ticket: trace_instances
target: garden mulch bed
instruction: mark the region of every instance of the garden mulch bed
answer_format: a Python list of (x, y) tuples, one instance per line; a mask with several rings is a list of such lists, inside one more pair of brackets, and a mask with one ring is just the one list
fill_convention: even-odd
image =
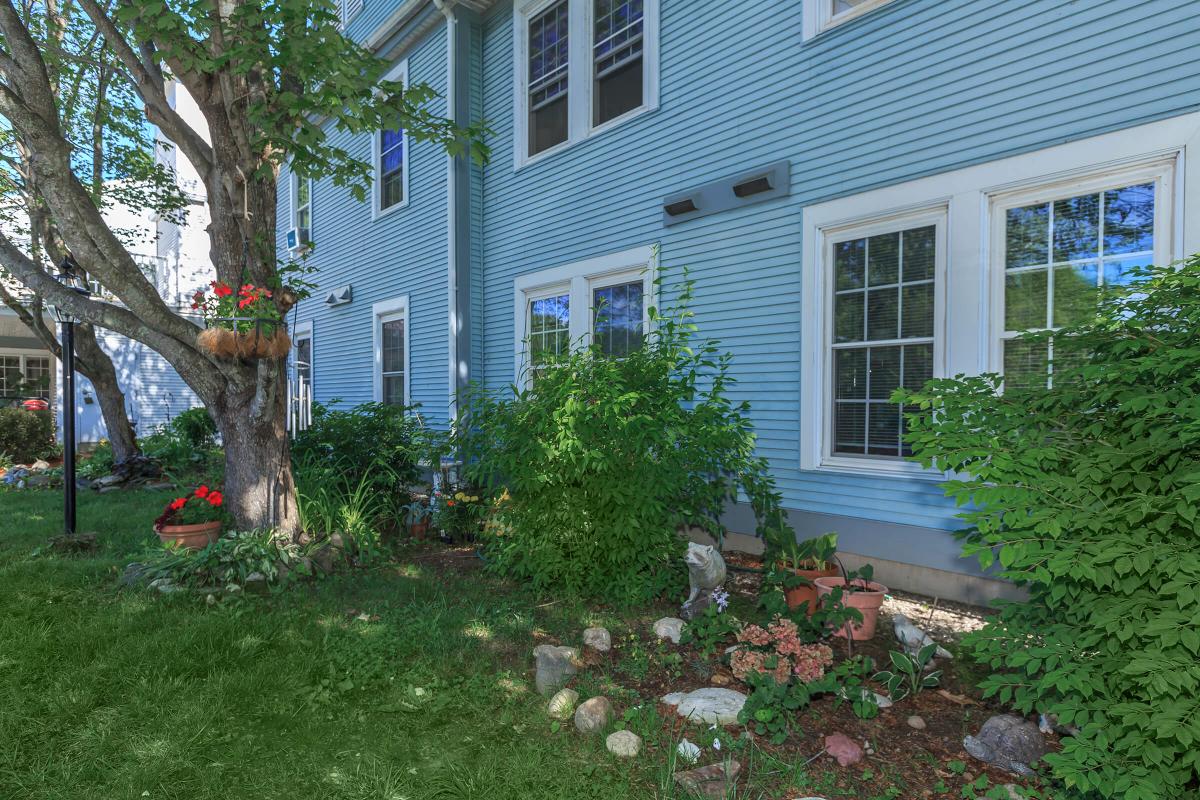
[[(1015, 776), (972, 759), (962, 748), (963, 736), (976, 733), (990, 715), (1012, 711), (982, 697), (975, 687), (985, 668), (957, 658), (937, 665), (944, 671), (940, 687), (902, 700), (869, 721), (856, 718), (848, 705), (826, 695), (800, 711), (794, 733), (780, 745), (730, 725), (722, 739), (736, 748), (739, 736), (752, 738), (758, 753), (734, 752), (744, 766), (738, 785), (747, 796), (788, 800), (799, 797), (848, 798), (961, 798), (987, 795), (988, 788), (1023, 782)], [(606, 694), (621, 711), (638, 705), (656, 707), (661, 721), (661, 736), (647, 738), (643, 757), (665, 763), (669, 744), (685, 736), (698, 743), (710, 741), (714, 732), (685, 722), (658, 699), (669, 693), (717, 685), (749, 693), (717, 655), (705, 658), (695, 649), (656, 639), (650, 628), (658, 617), (678, 614), (674, 608), (664, 605), (633, 615), (618, 611), (626, 630), (613, 629), (613, 649), (605, 654), (583, 647), (586, 666), (571, 684), (584, 696)], [(902, 613), (951, 649), (962, 635), (983, 625), (989, 610), (897, 592), (886, 599), (873, 640), (854, 643), (854, 654), (870, 655), (879, 666), (888, 663), (888, 652), (898, 648), (892, 630), (892, 614)], [(405, 560), (436, 571), (459, 572), (479, 570), (483, 565), (471, 545), (433, 546), (412, 552)], [(872, 750), (860, 763), (843, 768), (823, 752), (825, 735), (841, 733)], [(757, 599), (761, 574), (731, 569), (726, 586), (747, 608)], [(738, 555), (729, 557), (731, 565), (752, 568), (762, 565), (754, 557)], [(849, 654), (844, 640), (833, 639), (835, 659), (842, 660)], [(907, 719), (918, 714), (927, 726), (919, 731), (909, 726)], [(699, 765), (718, 761), (720, 757), (707, 747)], [(543, 635), (534, 643), (580, 644)], [(530, 663), (521, 664), (532, 679)], [(514, 649), (516, 659), (527, 654)]]

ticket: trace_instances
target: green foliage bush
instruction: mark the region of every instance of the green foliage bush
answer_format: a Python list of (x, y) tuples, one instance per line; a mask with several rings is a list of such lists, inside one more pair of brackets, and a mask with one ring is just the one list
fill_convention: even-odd
[(901, 401), (921, 408), (911, 419), (911, 442), (920, 461), (964, 476), (946, 483), (948, 493), (968, 507), (965, 551), (989, 566), (997, 558), (1003, 574), (1029, 590), (1029, 601), (1005, 604), (1000, 614), (965, 643), (997, 672), (982, 684), (987, 693), (1026, 712), (1044, 711), (1081, 730), (1046, 760), (1070, 797), (1166, 800), (1195, 791), (1200, 774), (1200, 423), (1200, 255), (1182, 265), (1148, 269), (1128, 290), (1104, 299), (1094, 320), (1066, 331), (1034, 337), (1053, 343), (1053, 386), (1003, 391), (996, 375), (935, 380), (920, 392), (898, 393)]
[(203, 586), (222, 587), (230, 583), (243, 584), (248, 576), (258, 571), (272, 584), (279, 578), (281, 565), (291, 571), (305, 572), (299, 553), (293, 545), (280, 543), (268, 532), (233, 532), (225, 534), (199, 551), (173, 547), (155, 547), (141, 559), (146, 581), (167, 577), (179, 585), (198, 587)]
[(48, 411), (31, 411), (19, 408), (0, 408), (0, 456), (5, 457), (16, 463), (26, 464), (51, 455), (55, 450), (55, 423), (53, 414)]
[(405, 407), (373, 403), (365, 403), (346, 410), (337, 409), (314, 403), (311, 423), (307, 430), (298, 433), (292, 444), (292, 459), (299, 465), (337, 462), (339, 471), (348, 486), (357, 487), (364, 478), (371, 478), (381, 465), (387, 468), (379, 477), (389, 485), (378, 487), (382, 490), (402, 489), (420, 478), (419, 462), (428, 446), (428, 438), (418, 416)]
[(469, 425), (460, 426), (459, 441), (467, 480), (500, 495), (504, 489), (510, 495), (499, 504), (484, 549), (490, 564), (502, 573), (531, 582), (536, 589), (556, 588), (612, 600), (641, 600), (683, 586), (683, 541), (676, 532), (681, 523), (699, 524), (720, 535), (718, 518), (737, 489), (765, 482), (766, 463), (756, 457), (748, 404), (730, 400), (730, 355), (721, 353), (715, 340), (700, 339), (687, 307), (692, 287), (685, 282), (678, 307), (661, 316), (652, 308), (653, 329), (642, 347), (619, 359), (604, 356), (597, 348), (577, 350), (540, 369), (532, 386), (501, 397), (475, 391), (464, 401)]
[(172, 419), (167, 427), (181, 439), (197, 449), (204, 449), (214, 447), (216, 440), (217, 428), (215, 423), (205, 408), (199, 407), (184, 411)]

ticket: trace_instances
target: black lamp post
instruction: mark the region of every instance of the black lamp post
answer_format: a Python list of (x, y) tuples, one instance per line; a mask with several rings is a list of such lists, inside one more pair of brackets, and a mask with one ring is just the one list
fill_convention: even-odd
[[(76, 442), (75, 409), (74, 326), (78, 319), (70, 310), (58, 304), (52, 304), (49, 308), (61, 326), (63, 407), (64, 471), (64, 511), (65, 533), (72, 537), (76, 531), (76, 473), (75, 454)], [(77, 265), (72, 257), (68, 255), (59, 266), (59, 273), (56, 279), (65, 287), (85, 297), (90, 295), (86, 282), (79, 274)]]

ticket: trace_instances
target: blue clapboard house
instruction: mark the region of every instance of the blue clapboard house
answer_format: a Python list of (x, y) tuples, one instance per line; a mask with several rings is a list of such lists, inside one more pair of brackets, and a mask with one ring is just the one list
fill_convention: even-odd
[[(589, 338), (616, 355), (639, 344), (660, 271), (668, 290), (684, 266), (695, 281), (697, 322), (735, 355), (736, 394), (751, 401), (762, 453), (770, 459), (799, 532), (839, 531), (843, 551), (871, 560), (885, 583), (947, 597), (978, 599), (1007, 591), (959, 555), (954, 512), (933, 474), (904, 459), (901, 411), (887, 400), (895, 387), (960, 373), (1003, 372), (1009, 381), (1044, 379), (1046, 354), (1012, 339), (1018, 330), (1062, 325), (1081, 311), (1092, 288), (1124, 281), (1133, 265), (1171, 261), (1200, 248), (1200, 2), (1184, 0), (342, 0), (345, 31), (392, 64), (390, 78), (432, 85), (437, 113), (491, 125), (492, 160), (482, 167), (390, 130), (342, 142), (376, 165), (367, 203), (330, 184), (281, 176), (280, 254), (290, 258), (311, 243), (318, 292), (296, 311), (296, 371), (318, 401), (416, 403), (435, 425), (453, 416), (456, 391), (473, 381), (497, 388), (522, 380), (544, 355)], [(733, 509), (731, 529), (753, 530), (748, 512)]]

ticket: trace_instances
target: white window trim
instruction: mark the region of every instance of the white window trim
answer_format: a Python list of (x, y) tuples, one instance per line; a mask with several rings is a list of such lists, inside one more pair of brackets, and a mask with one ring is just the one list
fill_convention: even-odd
[[(1200, 209), (1200, 113), (1192, 113), (811, 205), (803, 210), (802, 320), (801, 409), (801, 469), (846, 472), (846, 467), (822, 463), (825, 418), (822, 376), (823, 301), (819, 285), (824, 231), (859, 222), (946, 205), (948, 210), (947, 267), (942, 290), (945, 294), (944, 374), (950, 375), (995, 371), (996, 272), (991, 229), (991, 203), (1014, 193), (1073, 181), (1110, 179), (1153, 164), (1174, 162), (1169, 233), (1156, 240), (1156, 247), (1165, 247), (1161, 261), (1166, 264), (1184, 253), (1200, 252), (1200, 218), (1185, 225), (1185, 209)], [(872, 461), (852, 472), (893, 477), (895, 470), (875, 469)], [(930, 471), (929, 478), (939, 478), (942, 474)]]
[(659, 102), (659, 0), (644, 0), (643, 15), (643, 104), (598, 126), (592, 124), (592, 101), (593, 79), (592, 38), (594, 7), (592, 0), (568, 0), (569, 31), (568, 72), (568, 138), (563, 142), (531, 156), (528, 151), (528, 21), (559, 0), (518, 0), (513, 7), (514, 97), (514, 172), (658, 108)]
[(17, 356), (19, 360), (19, 370), (24, 377), (28, 379), (27, 366), (27, 360), (33, 358), (49, 360), (50, 376), (50, 384), (47, 390), (50, 396), (49, 401), (53, 402), (56, 396), (58, 386), (59, 362), (49, 351), (32, 351), (15, 348), (0, 348), (0, 356)]
[(849, 21), (865, 15), (893, 1), (891, 0), (870, 0), (848, 11), (836, 15), (832, 14), (832, 0), (805, 0), (803, 14), (803, 35), (804, 41), (810, 39), (825, 31)]
[[(289, 182), (289, 205), (290, 227), (299, 231), (298, 216), (299, 209), (298, 202), (298, 184), (301, 177), (295, 173), (290, 173)], [(313, 222), (313, 182), (311, 178), (307, 178), (309, 202), (308, 201), (309, 218), (308, 235), (309, 241), (305, 243), (298, 242), (297, 247), (290, 249), (294, 253), (301, 253), (309, 249), (311, 245)]]
[(309, 340), (310, 360), (310, 385), (315, 385), (315, 341), (313, 320), (297, 323), (292, 331), (292, 366), (289, 377), (294, 380), (296, 376), (295, 371), (297, 367), (299, 342), (305, 339)]
[(1155, 183), (1154, 263), (1159, 265), (1173, 262), (1176, 194), (1175, 177), (1179, 154), (1171, 153), (1139, 164), (1098, 169), (1090, 174), (1081, 174), (1065, 179), (990, 195), (990, 252), (991, 346), (986, 371), (1004, 374), (1003, 349), (1004, 341), (1009, 338), (1005, 318), (1006, 237), (1005, 232), (1005, 212), (1013, 208), (1045, 203), (1060, 199), (1098, 193), (1109, 189), (1149, 182)]
[[(591, 290), (639, 279), (643, 280), (643, 331), (651, 331), (649, 308), (658, 304), (655, 294), (657, 271), (657, 246), (643, 246), (520, 276), (514, 279), (514, 380), (520, 385), (528, 380), (528, 354), (526, 346), (529, 319), (528, 304), (534, 300), (567, 293), (570, 298), (569, 340), (573, 349), (590, 343), (593, 311)], [(587, 310), (584, 314), (575, 313), (577, 309)]]
[[(412, 161), (410, 138), (406, 127), (402, 132), (402, 149), (403, 153), (402, 170), (402, 187), (403, 197), (400, 203), (381, 209), (380, 183), (382, 175), (380, 167), (381, 151), (381, 131), (377, 131), (372, 134), (372, 183), (371, 204), (372, 220), (379, 219), (387, 215), (407, 207), (410, 202), (409, 183)], [(383, 80), (399, 82), (408, 87), (408, 62), (405, 58), (399, 62), (386, 73)]]
[(933, 360), (933, 376), (946, 376), (946, 302), (948, 227), (948, 206), (943, 202), (922, 209), (908, 210), (818, 227), (815, 232), (813, 262), (805, 274), (812, 284), (806, 283), (804, 298), (821, 298), (818, 303), (806, 302), (806, 341), (814, 344), (806, 348), (805, 363), (810, 368), (803, 383), (802, 420), (808, 422), (802, 433), (806, 438), (804, 469), (824, 468), (841, 472), (925, 476), (940, 480), (944, 473), (925, 469), (915, 462), (895, 458), (836, 455), (832, 454), (833, 384), (832, 333), (834, 294), (831, 290), (833, 262), (832, 249), (835, 242), (932, 225), (936, 226), (935, 243)]
[(408, 296), (405, 295), (376, 303), (372, 305), (373, 379), (373, 401), (383, 402), (382, 371), (382, 324), (387, 321), (404, 320), (404, 392), (403, 405), (410, 406), (411, 388), (410, 350), (411, 336), (411, 327), (409, 321), (409, 311)]

